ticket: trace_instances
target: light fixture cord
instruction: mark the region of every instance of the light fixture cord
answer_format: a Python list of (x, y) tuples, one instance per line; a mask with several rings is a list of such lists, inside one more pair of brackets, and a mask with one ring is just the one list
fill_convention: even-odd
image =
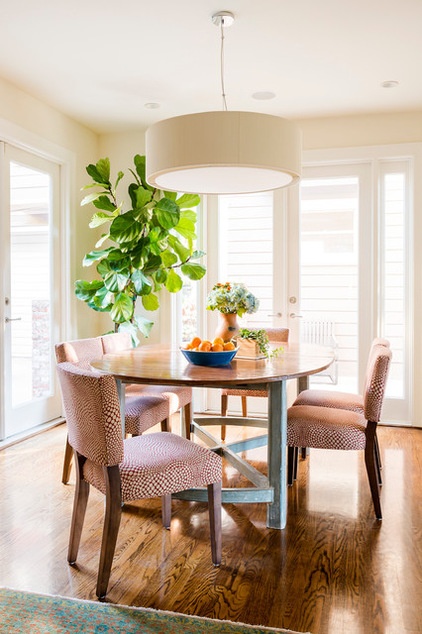
[(225, 91), (224, 74), (224, 31), (223, 20), (222, 18), (220, 27), (221, 29), (221, 40), (220, 61), (220, 65), (221, 87), (222, 92), (223, 110), (228, 111)]

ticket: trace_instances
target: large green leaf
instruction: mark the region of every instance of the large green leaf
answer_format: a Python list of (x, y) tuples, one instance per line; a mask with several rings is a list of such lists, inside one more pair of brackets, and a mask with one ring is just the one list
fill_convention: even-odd
[(142, 299), (142, 304), (145, 309), (149, 311), (154, 311), (158, 309), (159, 307), (159, 302), (158, 298), (154, 293), (150, 293), (150, 294), (142, 296), (141, 301)]
[(110, 228), (110, 235), (112, 239), (119, 243), (131, 242), (139, 236), (142, 230), (142, 226), (138, 221), (134, 219), (132, 210), (127, 212), (116, 217), (113, 221)]
[(96, 192), (88, 195), (83, 198), (80, 204), (82, 206), (84, 206), (92, 203), (101, 196), (101, 193), (100, 192)]
[(168, 241), (170, 245), (178, 256), (181, 262), (185, 262), (190, 258), (191, 254), (191, 249), (190, 249), (183, 245), (181, 241), (176, 237), (178, 236), (170, 235), (169, 234)]
[(195, 263), (190, 263), (182, 265), (181, 269), (182, 273), (192, 280), (199, 280), (203, 278), (206, 272), (206, 268), (202, 265)]
[(156, 255), (150, 255), (147, 261), (144, 266), (144, 272), (146, 275), (150, 275), (160, 268), (162, 265), (162, 260), (160, 256)]
[(128, 272), (125, 274), (121, 272), (116, 271), (112, 271), (104, 277), (104, 283), (107, 289), (111, 292), (115, 293), (123, 291), (127, 285), (130, 279)]
[(154, 188), (149, 185), (146, 180), (146, 157), (139, 155), (135, 155), (134, 160), (136, 171), (141, 180), (144, 187), (152, 191)]
[(98, 290), (92, 300), (92, 304), (94, 305), (96, 310), (101, 311), (108, 311), (108, 312), (112, 309), (114, 296), (113, 293), (109, 292), (105, 286)]
[(178, 260), (177, 255), (171, 251), (167, 249), (161, 253), (161, 256), (163, 264), (166, 268), (168, 268), (174, 265)]
[[(95, 165), (90, 164), (85, 168), (90, 177), (97, 183), (108, 186), (109, 184), (109, 176), (105, 179), (103, 173), (107, 174), (107, 168), (104, 172), (104, 167), (106, 168), (102, 161), (107, 161), (108, 159), (101, 160)], [(101, 163), (100, 170), (98, 166), (98, 163)], [(109, 175), (109, 169), (108, 172)]]
[(140, 315), (136, 315), (138, 316), (135, 316), (134, 320), (137, 326), (144, 337), (148, 338), (152, 328), (154, 324), (155, 323), (151, 321)]
[(137, 326), (133, 323), (129, 321), (125, 321), (125, 322), (120, 323), (118, 327), (118, 332), (125, 332), (130, 334), (132, 340), (132, 344), (134, 347), (138, 346), (140, 342), (139, 339), (138, 334), (138, 330)]
[(90, 300), (96, 293), (100, 288), (104, 287), (104, 284), (102, 280), (87, 281), (83, 280), (76, 280), (75, 285), (75, 294), (77, 298), (86, 301)]
[(143, 208), (147, 203), (151, 201), (152, 195), (151, 191), (146, 189), (143, 187), (138, 187), (136, 191), (136, 207), (139, 208)]
[(154, 280), (156, 283), (156, 289), (162, 288), (161, 287), (161, 285), (164, 284), (167, 278), (167, 271), (164, 269), (158, 269), (154, 274)]
[(197, 213), (194, 211), (190, 209), (185, 210), (181, 211), (181, 218), (186, 218), (192, 221), (192, 222), (196, 223), (197, 219)]
[(193, 240), (196, 238), (195, 227), (195, 223), (189, 219), (185, 217), (180, 219), (177, 225), (173, 229), (184, 237), (189, 240)]
[(115, 298), (114, 306), (110, 312), (111, 319), (116, 323), (120, 323), (131, 320), (133, 315), (134, 309), (134, 305), (133, 301), (131, 297), (124, 293), (118, 293)]
[(180, 211), (178, 206), (175, 202), (171, 200), (166, 198), (161, 198), (157, 203), (155, 209), (155, 216), (159, 223), (162, 227), (169, 230), (177, 225), (179, 221), (180, 215)]
[(134, 285), (135, 290), (138, 295), (146, 295), (151, 293), (152, 288), (152, 284), (150, 280), (144, 274), (141, 270), (137, 270), (132, 274), (131, 278)]
[(95, 207), (104, 211), (114, 212), (116, 209), (116, 205), (111, 201), (107, 195), (100, 195), (97, 199), (93, 201), (93, 203)]
[(172, 192), (174, 191), (168, 192), (170, 191), (164, 191), (163, 193), (165, 198), (167, 198), (171, 200), (176, 201), (177, 196), (177, 192)]
[(102, 250), (96, 250), (89, 252), (91, 253), (86, 254), (83, 260), (83, 266), (86, 267), (90, 266), (95, 262), (102, 259), (107, 256), (110, 251), (113, 248), (112, 247)]
[(168, 274), (165, 284), (166, 289), (170, 292), (173, 293), (180, 291), (183, 286), (183, 282), (181, 278), (175, 271), (171, 269)]
[(104, 183), (108, 183), (110, 179), (110, 161), (108, 157), (102, 159), (101, 160), (100, 158), (96, 164), (96, 167), (98, 172), (102, 178)]
[(176, 199), (176, 203), (178, 204), (181, 209), (190, 208), (198, 206), (200, 202), (200, 196), (196, 194), (183, 194), (183, 195)]
[(113, 220), (113, 216), (109, 214), (107, 214), (103, 212), (98, 212), (93, 215), (89, 225), (90, 228), (95, 228)]

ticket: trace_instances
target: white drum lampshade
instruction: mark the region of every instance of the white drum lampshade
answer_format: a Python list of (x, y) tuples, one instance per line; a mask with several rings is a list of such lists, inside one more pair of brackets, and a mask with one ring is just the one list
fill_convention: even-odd
[(273, 190), (293, 184), (299, 180), (301, 173), (301, 130), (295, 123), (276, 116), (250, 112), (226, 111), (214, 111), (180, 116), (163, 120), (150, 126), (146, 133), (146, 177), (149, 184), (163, 190), (202, 194), (228, 194), (249, 193)]

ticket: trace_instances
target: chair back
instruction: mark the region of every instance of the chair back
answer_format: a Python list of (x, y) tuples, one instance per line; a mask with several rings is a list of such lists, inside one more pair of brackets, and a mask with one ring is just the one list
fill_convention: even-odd
[(363, 387), (362, 394), (364, 394), (368, 389), (369, 384), (371, 380), (372, 370), (372, 362), (374, 355), (380, 347), (390, 348), (390, 343), (387, 339), (376, 337), (372, 342), (368, 358)]
[(122, 350), (133, 348), (132, 343), (131, 335), (126, 332), (120, 332), (118, 333), (113, 333), (101, 336), (103, 350), (103, 354), (118, 352)]
[(69, 362), (64, 362), (57, 365), (57, 370), (61, 387), (63, 402), (68, 429), (69, 443), (78, 453), (100, 465), (111, 466), (119, 464), (123, 458), (123, 442), (119, 400), (115, 381), (113, 376), (88, 370)]
[(381, 416), (381, 412), (392, 355), (391, 349), (386, 345), (374, 345), (371, 351), (368, 367), (368, 378), (366, 387), (363, 395), (364, 405), (364, 413), (365, 417), (368, 421), (379, 422)]
[(267, 334), (270, 342), (282, 342), (287, 343), (289, 338), (289, 328), (265, 328)]
[(57, 363), (69, 362), (72, 363), (78, 363), (80, 367), (83, 367), (89, 369), (91, 360), (92, 361), (99, 358), (104, 354), (101, 339), (101, 337), (95, 337), (59, 343), (55, 345), (55, 351)]

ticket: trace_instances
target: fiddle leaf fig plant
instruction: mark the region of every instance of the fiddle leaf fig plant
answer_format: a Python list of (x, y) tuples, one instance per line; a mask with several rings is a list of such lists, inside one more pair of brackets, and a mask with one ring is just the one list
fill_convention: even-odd
[(104, 225), (105, 230), (92, 251), (84, 256), (83, 265), (87, 267), (95, 265), (99, 278), (91, 281), (79, 280), (75, 281), (75, 295), (96, 311), (109, 312), (116, 329), (129, 331), (135, 343), (139, 343), (138, 331), (147, 338), (154, 323), (134, 311), (138, 297), (146, 311), (156, 311), (160, 306), (158, 293), (162, 288), (174, 294), (182, 289), (185, 278), (198, 281), (205, 275), (206, 269), (199, 261), (206, 254), (195, 249), (197, 215), (194, 209), (199, 203), (200, 199), (198, 195), (162, 191), (150, 186), (145, 179), (145, 156), (135, 155), (134, 160), (134, 169), (129, 169), (134, 179), (127, 188), (131, 208), (123, 211), (124, 203), (117, 200), (117, 188), (125, 173), (119, 171), (113, 183), (110, 179), (110, 162), (108, 158), (101, 159), (95, 164), (87, 165), (86, 170), (92, 181), (82, 189), (95, 189), (83, 198), (81, 205), (93, 204), (97, 210), (92, 217), (88, 227), (95, 229)]

